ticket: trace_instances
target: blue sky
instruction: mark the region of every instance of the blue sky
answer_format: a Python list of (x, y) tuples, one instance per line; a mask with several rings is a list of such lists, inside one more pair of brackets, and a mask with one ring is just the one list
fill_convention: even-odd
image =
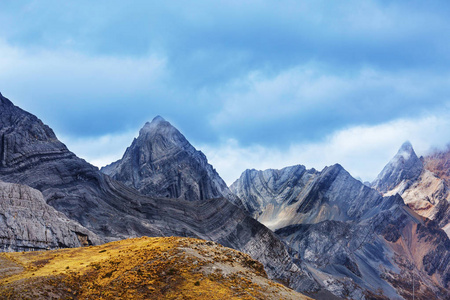
[(433, 147), (443, 147), (450, 142), (450, 3), (445, 1), (157, 1), (43, 1), (0, 1), (0, 92), (19, 106), (35, 114), (52, 127), (58, 136), (75, 153), (98, 166), (119, 159), (145, 122), (160, 114), (181, 130), (197, 149), (202, 150), (229, 184), (246, 168), (280, 168), (294, 163), (319, 168), (339, 162), (356, 177), (371, 181), (405, 140), (410, 140), (419, 154), (425, 154)]

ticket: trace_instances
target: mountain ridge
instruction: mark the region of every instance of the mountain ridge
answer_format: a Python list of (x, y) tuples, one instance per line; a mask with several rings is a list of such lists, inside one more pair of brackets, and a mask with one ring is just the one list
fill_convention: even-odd
[[(450, 242), (444, 232), (439, 229), (434, 222), (428, 221), (414, 212), (405, 205), (402, 198), (397, 194), (384, 197), (377, 191), (356, 180), (341, 166), (337, 164), (318, 172), (314, 170), (308, 173), (303, 166), (286, 167), (280, 170), (252, 171), (244, 171), (240, 178), (232, 185), (232, 189), (242, 199), (245, 208), (250, 206), (247, 202), (267, 203), (256, 218), (268, 226), (291, 247), (293, 255), (305, 261), (314, 277), (332, 293), (342, 298), (359, 299), (408, 299), (412, 294), (412, 290), (408, 283), (413, 275), (417, 283), (416, 298), (423, 299), (430, 295), (435, 298), (450, 297), (446, 290), (450, 280), (450, 267), (445, 263), (450, 257)], [(267, 175), (287, 173), (296, 168), (301, 175), (296, 178), (293, 183), (283, 182), (275, 183), (282, 175), (276, 178)], [(275, 190), (274, 186), (283, 188)], [(411, 271), (410, 266), (417, 268)]]
[(267, 272), (270, 277), (281, 281), (295, 289), (310, 292), (320, 290), (319, 286), (310, 276), (300, 262), (294, 263), (286, 247), (274, 233), (250, 217), (242, 210), (223, 197), (199, 201), (189, 201), (177, 199), (146, 196), (118, 181), (114, 180), (68, 150), (66, 146), (57, 139), (53, 131), (35, 116), (15, 106), (3, 96), (1, 100), (0, 129), (0, 149), (2, 149), (2, 163), (0, 167), (0, 180), (29, 186), (40, 191), (48, 204), (96, 234), (105, 242), (141, 236), (167, 236), (172, 235), (193, 237), (216, 241), (223, 245), (243, 251), (264, 264)]
[[(407, 205), (419, 214), (437, 222), (442, 229), (450, 236), (450, 196), (449, 181), (447, 176), (449, 164), (448, 161), (449, 152), (448, 149), (443, 151), (436, 151), (426, 156), (419, 159), (420, 163), (416, 162), (415, 172), (415, 176), (406, 176), (400, 180), (387, 177), (383, 178), (384, 186), (381, 186), (375, 182), (373, 186), (378, 190), (385, 195), (392, 195), (397, 193), (401, 195)], [(397, 173), (402, 174), (406, 174), (410, 173), (409, 165), (397, 165)], [(386, 166), (383, 170), (388, 169), (392, 169), (392, 161), (396, 160), (397, 154)], [(410, 152), (415, 153), (410, 143)], [(381, 178), (384, 171), (377, 177)], [(399, 153), (403, 150), (401, 146)], [(412, 159), (417, 161), (417, 157)], [(416, 172), (420, 169), (420, 173)]]

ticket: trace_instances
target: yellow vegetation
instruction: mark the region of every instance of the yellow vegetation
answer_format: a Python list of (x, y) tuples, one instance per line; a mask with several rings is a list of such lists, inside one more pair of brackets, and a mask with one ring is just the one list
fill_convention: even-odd
[(159, 299), (310, 299), (268, 279), (262, 265), (248, 256), (237, 251), (223, 247), (215, 243), (192, 238), (151, 238), (143, 237), (104, 244), (100, 246), (35, 252), (9, 253), (0, 254), (0, 277), (0, 299)]

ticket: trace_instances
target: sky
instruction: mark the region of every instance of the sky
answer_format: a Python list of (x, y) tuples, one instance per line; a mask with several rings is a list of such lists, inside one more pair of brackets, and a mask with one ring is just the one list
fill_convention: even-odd
[(0, 5), (0, 92), (18, 106), (36, 115), (50, 126), (71, 151), (95, 165), (100, 167), (119, 159), (146, 121), (160, 115), (177, 127), (195, 147), (203, 153), (229, 185), (246, 169), (280, 168), (297, 164), (319, 169), (338, 162), (355, 177), (365, 181), (372, 181), (405, 140), (411, 142), (418, 155), (425, 155), (434, 149), (444, 149), (450, 140), (450, 1), (377, 1), (355, 0), (343, 1), (297, 0), (266, 1), (262, 0), (236, 1), (84, 1), (15, 1), (1, 0)]

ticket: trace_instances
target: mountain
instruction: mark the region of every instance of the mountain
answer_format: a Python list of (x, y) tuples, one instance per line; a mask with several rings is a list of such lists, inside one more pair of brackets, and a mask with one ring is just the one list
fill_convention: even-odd
[(418, 179), (423, 170), (423, 164), (414, 151), (411, 143), (407, 141), (402, 145), (397, 153), (389, 163), (384, 168), (375, 180), (371, 186), (383, 193), (393, 189), (401, 184), (400, 189), (406, 189), (414, 181)]
[(239, 206), (240, 201), (229, 189), (223, 180), (208, 162), (206, 157), (201, 151), (197, 151), (177, 129), (161, 117), (157, 115), (151, 123), (146, 123), (139, 133), (138, 138), (134, 140), (121, 159), (101, 169), (102, 172), (119, 181), (137, 190), (144, 195), (181, 199), (192, 201), (224, 197)]
[(0, 247), (1, 251), (24, 251), (50, 249), (56, 249), (62, 247), (76, 247), (100, 244), (101, 240), (93, 233), (74, 221), (69, 219), (49, 205), (45, 201), (42, 194), (38, 191), (27, 186), (9, 183), (0, 182)]
[(342, 221), (359, 220), (366, 214), (383, 209), (398, 199), (383, 200), (379, 193), (363, 184), (352, 177), (339, 164), (324, 168), (320, 173), (314, 169), (308, 170), (301, 165), (275, 170), (267, 170), (263, 171), (249, 170), (244, 171), (240, 178), (231, 185), (231, 190), (242, 199), (245, 207), (253, 207), (255, 202), (261, 204), (259, 216), (257, 220), (274, 230), (293, 224), (307, 224), (330, 220)]
[(28, 253), (11, 253), (0, 255), (0, 298), (5, 299), (174, 299), (240, 299), (244, 298), (259, 299), (293, 299), (306, 300), (310, 298), (269, 280), (262, 265), (245, 254), (212, 242), (189, 238), (141, 238), (124, 240), (94, 247), (67, 249), (48, 252)]
[[(401, 195), (407, 205), (417, 213), (432, 220), (436, 221), (441, 228), (443, 228), (450, 237), (450, 201), (449, 178), (450, 166), (449, 159), (450, 154), (449, 150), (443, 151), (435, 151), (431, 154), (421, 159), (418, 159), (410, 143), (405, 143), (400, 149), (396, 156), (389, 162), (374, 182), (373, 186), (386, 196), (393, 195), (397, 193)], [(403, 174), (403, 176), (387, 176), (385, 170), (395, 170), (394, 174)], [(403, 154), (407, 159), (402, 159), (402, 163), (398, 163)]]
[[(244, 207), (261, 222), (276, 232), (290, 247), (294, 256), (302, 259), (316, 279), (332, 293), (345, 299), (412, 299), (412, 280), (415, 282), (415, 299), (442, 299), (450, 297), (448, 290), (450, 278), (450, 241), (444, 232), (433, 222), (418, 215), (406, 206), (399, 195), (384, 197), (378, 192), (355, 179), (339, 165), (333, 165), (320, 171), (308, 170), (303, 166), (295, 166), (277, 170), (256, 171), (247, 169), (230, 188), (242, 199)], [(393, 177), (398, 178), (396, 169), (392, 171)]]
[(316, 176), (318, 172), (313, 169), (308, 171), (304, 166), (298, 165), (279, 170), (269, 169), (264, 171), (248, 170), (244, 171), (240, 178), (230, 186), (231, 191), (239, 197), (246, 200), (243, 204), (246, 210), (256, 219), (263, 223), (267, 226), (271, 227), (270, 220), (278, 221), (282, 219), (274, 210), (283, 211), (283, 205), (290, 203), (297, 202), (299, 197), (301, 197), (303, 189)]
[(114, 180), (68, 150), (66, 146), (57, 139), (53, 131), (35, 116), (15, 106), (6, 97), (0, 96), (0, 181), (26, 185), (38, 190), (42, 193), (46, 202), (68, 218), (76, 221), (99, 236), (104, 241), (110, 241), (141, 236), (185, 236), (211, 240), (248, 254), (263, 264), (269, 277), (280, 281), (299, 291), (316, 292), (320, 288), (301, 262), (292, 259), (285, 244), (271, 231), (250, 217), (242, 210), (223, 197), (198, 201), (187, 201), (182, 199), (162, 198), (146, 196), (118, 181)]

